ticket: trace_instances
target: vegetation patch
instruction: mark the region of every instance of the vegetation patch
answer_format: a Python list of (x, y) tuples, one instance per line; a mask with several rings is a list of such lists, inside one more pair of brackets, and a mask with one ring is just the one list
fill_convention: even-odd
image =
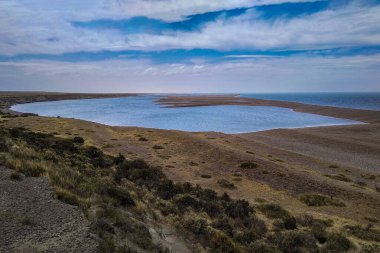
[(350, 178), (343, 174), (327, 174), (323, 176), (336, 180), (346, 182), (352, 182), (352, 180)]
[(304, 203), (309, 206), (319, 207), (320, 206), (328, 206), (345, 207), (345, 204), (341, 201), (338, 199), (331, 196), (327, 196), (319, 194), (306, 194), (302, 196), (301, 196), (300, 200)]
[(240, 168), (245, 169), (254, 169), (259, 167), (257, 163), (250, 161), (246, 162), (243, 162), (240, 166)]
[(236, 186), (232, 183), (225, 179), (221, 179), (216, 182), (222, 187), (225, 188), (232, 190), (236, 189)]
[(14, 181), (22, 181), (23, 179), (23, 178), (22, 174), (21, 174), (17, 172), (12, 172), (10, 175), (10, 179)]
[(264, 215), (265, 215), (269, 218), (276, 219), (285, 219), (289, 217), (290, 217), (290, 213), (286, 210), (280, 206), (276, 204), (262, 204), (257, 207)]
[(85, 141), (84, 138), (80, 137), (81, 136), (77, 136), (73, 138), (73, 142), (76, 143), (80, 144), (84, 144)]
[(347, 230), (347, 232), (350, 234), (360, 239), (368, 241), (373, 241), (380, 242), (380, 230), (375, 228), (371, 225), (366, 226), (354, 225), (347, 225), (343, 227)]
[[(170, 252), (164, 246), (154, 240), (149, 230), (157, 224), (169, 224), (176, 228), (177, 235), (184, 237), (201, 252), (318, 252), (324, 248), (339, 249), (335, 245), (346, 245), (343, 239), (337, 239), (326, 231), (327, 224), (323, 221), (312, 218), (302, 220), (294, 217), (279, 205), (271, 204), (259, 204), (256, 208), (245, 200), (231, 198), (227, 193), (218, 194), (214, 191), (186, 182), (174, 182), (168, 179), (160, 168), (148, 164), (142, 160), (128, 160), (123, 155), (111, 156), (96, 147), (83, 145), (70, 138), (66, 139), (48, 134), (34, 133), (21, 128), (7, 130), (0, 127), (0, 143), (4, 144), (0, 152), (0, 157), (6, 164), (10, 164), (15, 171), (21, 171), (25, 167), (25, 171), (36, 171), (29, 168), (41, 168), (38, 174), (47, 176), (54, 189), (57, 198), (67, 203), (79, 206), (91, 222), (91, 228), (99, 240), (99, 252), (137, 252), (130, 245), (135, 245), (139, 252)], [(280, 219), (281, 225), (275, 230), (269, 230), (265, 222), (256, 215), (257, 209), (272, 219)], [(224, 184), (231, 188), (231, 182), (219, 180)], [(339, 251), (327, 250), (321, 252), (341, 252)]]
[(365, 174), (361, 175), (362, 177), (363, 178), (369, 180), (375, 180), (376, 179), (376, 175), (372, 174)]

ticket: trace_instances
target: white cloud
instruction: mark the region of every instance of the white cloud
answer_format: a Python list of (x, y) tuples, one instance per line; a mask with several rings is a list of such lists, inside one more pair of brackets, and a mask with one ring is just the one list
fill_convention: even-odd
[(184, 32), (178, 33), (174, 35), (149, 35), (145, 34), (130, 36), (128, 45), (132, 48), (143, 50), (154, 49), (161, 50), (173, 48), (184, 48), (188, 49), (197, 48), (209, 48), (221, 50), (246, 49), (256, 50), (325, 49), (337, 47), (354, 46), (368, 46), (380, 44), (380, 5), (372, 7), (367, 7), (352, 5), (344, 8), (319, 12), (310, 16), (304, 16), (290, 20), (284, 19), (280, 19), (273, 22), (253, 18), (257, 13), (250, 13), (228, 20), (221, 19), (205, 26), (201, 32), (188, 33)]
[[(260, 0), (222, 0), (218, 1), (200, 0), (191, 1), (167, 0), (89, 0), (77, 1), (72, 0), (52, 2), (47, 0), (20, 0), (16, 1), (2, 0), (0, 4), (0, 54), (5, 55), (28, 54), (59, 54), (68, 52), (89, 51), (93, 52), (105, 50), (115, 51), (122, 50), (141, 50), (148, 51), (152, 50), (206, 48), (222, 50), (235, 49), (269, 50), (286, 49), (314, 49), (347, 46), (376, 45), (380, 44), (380, 5), (374, 6), (363, 6), (354, 4), (333, 10), (327, 10), (308, 16), (289, 20), (281, 19), (274, 22), (257, 19), (257, 13), (251, 12), (244, 15), (227, 20), (221, 19), (207, 25), (199, 32), (180, 32), (171, 34), (159, 35), (139, 34), (129, 35), (113, 30), (102, 30), (84, 29), (73, 27), (69, 22), (75, 20), (87, 20), (105, 18), (123, 18), (139, 15), (170, 19), (177, 19), (186, 15), (202, 12), (262, 4)], [(271, 0), (264, 3), (288, 2), (285, 0)]]
[(240, 59), (214, 64), (154, 64), (148, 61), (118, 60), (112, 60), (96, 62), (81, 62), (71, 63), (52, 61), (30, 61), (4, 62), (0, 63), (0, 75), (2, 79), (0, 90), (15, 89), (11, 87), (21, 89), (90, 92), (225, 92), (235, 92), (244, 91), (248, 92), (295, 91), (354, 91), (379, 90), (380, 77), (377, 73), (380, 66), (380, 54), (369, 56), (325, 57), (294, 56), (285, 58), (258, 58)]

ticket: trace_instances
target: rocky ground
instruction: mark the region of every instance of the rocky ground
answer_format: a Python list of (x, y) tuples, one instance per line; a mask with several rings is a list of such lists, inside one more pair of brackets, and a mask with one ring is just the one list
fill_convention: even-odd
[(27, 253), (34, 252), (81, 252), (85, 253), (96, 252), (97, 246), (96, 236), (91, 233), (89, 222), (78, 207), (66, 204), (56, 199), (46, 177), (33, 178), (31, 177), (18, 180), (11, 180), (10, 178), (12, 171), (0, 165), (0, 252), (23, 252)]

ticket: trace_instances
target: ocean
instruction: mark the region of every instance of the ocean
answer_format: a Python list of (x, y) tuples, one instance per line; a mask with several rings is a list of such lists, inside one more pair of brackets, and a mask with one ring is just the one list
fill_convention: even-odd
[(241, 97), (253, 98), (274, 100), (287, 101), (298, 102), (302, 103), (318, 105), (339, 107), (360, 109), (375, 110), (380, 110), (380, 92), (373, 92), (371, 93), (274, 93), (240, 94)]
[[(97, 99), (67, 100), (46, 102), (40, 102), (16, 105), (11, 108), (16, 111), (34, 113), (45, 116), (74, 118), (96, 122), (113, 126), (132, 126), (187, 131), (193, 132), (208, 131), (213, 131), (227, 133), (242, 133), (259, 131), (282, 128), (294, 128), (318, 126), (341, 125), (360, 123), (350, 120), (340, 119), (304, 113), (295, 112), (290, 109), (274, 107), (254, 106), (214, 106), (198, 107), (176, 108), (164, 108), (153, 102), (159, 97), (155, 96), (135, 96), (133, 97)], [(247, 94), (243, 96), (252, 96)]]

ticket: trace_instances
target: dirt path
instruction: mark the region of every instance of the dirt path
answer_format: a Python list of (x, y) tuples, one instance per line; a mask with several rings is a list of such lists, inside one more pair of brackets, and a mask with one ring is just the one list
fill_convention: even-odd
[(97, 242), (95, 235), (91, 234), (89, 230), (89, 223), (78, 208), (61, 202), (55, 198), (52, 190), (48, 182), (47, 178), (25, 178), (21, 181), (10, 180), (10, 176), (13, 171), (1, 166), (0, 167), (0, 251), (5, 253), (12, 252), (80, 252), (87, 253), (96, 252)]

